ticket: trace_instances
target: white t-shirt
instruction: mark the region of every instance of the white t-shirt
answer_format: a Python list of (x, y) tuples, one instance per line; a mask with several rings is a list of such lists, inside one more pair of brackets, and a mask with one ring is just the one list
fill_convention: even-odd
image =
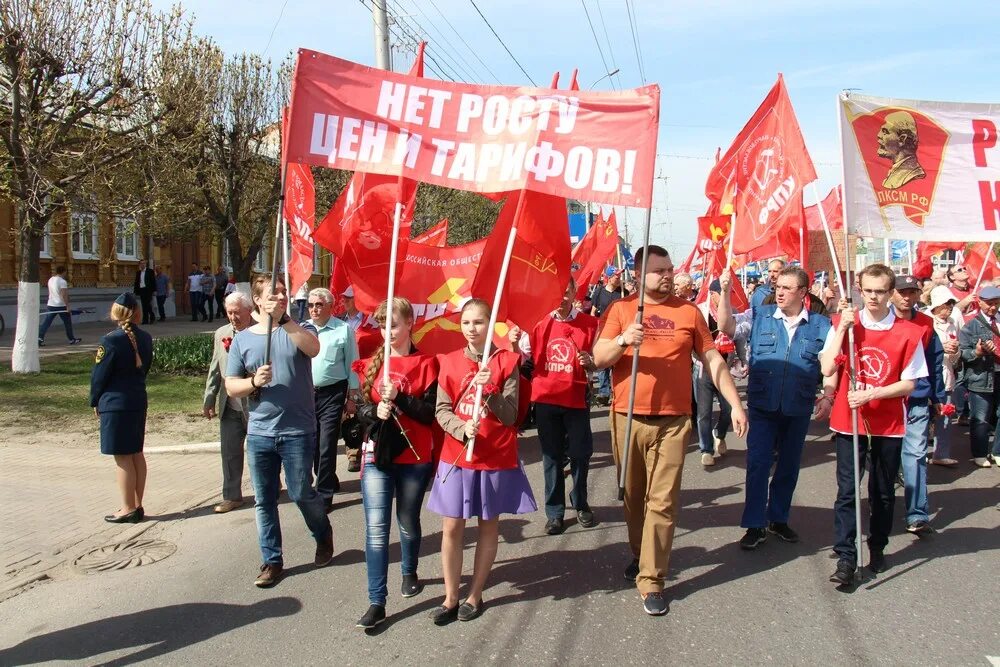
[[(919, 345), (902, 370), (900, 376), (900, 380), (915, 380), (929, 375), (923, 346)], [(877, 331), (886, 331), (892, 327), (897, 317), (891, 307), (887, 316), (880, 321), (874, 321), (865, 309), (860, 309), (858, 321), (866, 329)], [(829, 355), (833, 350), (837, 327), (831, 327), (820, 355)], [(844, 340), (847, 340), (846, 333)]]
[(63, 299), (61, 294), (61, 290), (68, 289), (68, 284), (66, 280), (59, 275), (54, 275), (47, 281), (48, 297), (47, 305), (50, 307), (61, 308), (65, 308), (66, 304)]
[(194, 273), (189, 275), (189, 292), (201, 292), (201, 283), (202, 273)]

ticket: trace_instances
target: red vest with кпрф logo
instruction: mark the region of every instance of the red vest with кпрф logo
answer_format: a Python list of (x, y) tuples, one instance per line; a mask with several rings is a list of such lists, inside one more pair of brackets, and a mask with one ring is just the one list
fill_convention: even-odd
[[(517, 426), (507, 426), (501, 423), (489, 409), (484, 396), (484, 406), (481, 412), (479, 432), (476, 438), (472, 461), (467, 463), (462, 442), (446, 432), (440, 461), (448, 463), (456, 462), (459, 467), (478, 470), (498, 470), (518, 467)], [(478, 364), (467, 357), (463, 349), (438, 357), (440, 368), (439, 385), (452, 399), (453, 413), (465, 422), (471, 419), (474, 407), (476, 388), (472, 381), (479, 369)], [(506, 350), (498, 350), (487, 363), (492, 375), (490, 382), (501, 392), (507, 378), (517, 372), (520, 356), (516, 353)]]
[[(922, 346), (923, 327), (897, 317), (889, 330), (870, 330), (861, 325), (859, 312), (854, 330), (856, 357), (857, 389), (888, 386), (900, 381), (902, 371), (915, 353), (923, 354)], [(860, 435), (904, 437), (906, 421), (905, 397), (872, 400), (858, 409), (858, 431)], [(830, 421), (830, 429), (842, 433), (852, 433), (851, 412), (847, 400), (847, 393), (850, 387), (849, 361), (842, 365)], [(840, 352), (849, 358), (848, 337), (846, 333)], [(835, 315), (832, 319), (833, 327), (839, 326), (840, 315)]]
[(531, 401), (579, 409), (585, 408), (588, 374), (577, 359), (578, 352), (589, 352), (593, 347), (597, 332), (598, 318), (578, 312), (571, 321), (559, 320), (550, 316), (538, 324), (531, 336), (531, 351), (534, 364), (531, 383)]

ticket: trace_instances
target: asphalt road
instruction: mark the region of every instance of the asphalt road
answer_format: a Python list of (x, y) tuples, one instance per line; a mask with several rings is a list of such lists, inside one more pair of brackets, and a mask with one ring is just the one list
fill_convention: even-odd
[[(487, 607), (481, 619), (439, 628), (425, 618), (443, 596), (440, 566), (440, 520), (425, 510), (421, 573), (428, 585), (420, 597), (399, 598), (398, 548), (394, 547), (390, 575), (389, 621), (369, 635), (353, 626), (367, 607), (362, 516), (357, 480), (347, 482), (333, 512), (337, 557), (327, 569), (312, 568), (313, 544), (294, 505), (281, 506), (287, 575), (276, 588), (262, 592), (251, 585), (260, 559), (251, 508), (216, 517), (206, 508), (164, 523), (144, 534), (177, 545), (174, 554), (157, 563), (125, 570), (70, 577), (38, 586), (0, 604), (0, 665), (64, 662), (79, 664), (261, 664), (324, 665), (517, 663), (522, 664), (810, 664), (991, 665), (990, 656), (1000, 656), (1000, 602), (997, 595), (1000, 537), (1000, 470), (932, 468), (931, 497), (937, 534), (921, 540), (904, 533), (897, 500), (897, 527), (887, 550), (890, 570), (846, 593), (826, 581), (835, 566), (830, 550), (833, 530), (834, 464), (829, 438), (820, 427), (809, 437), (791, 520), (803, 540), (794, 546), (771, 538), (757, 552), (743, 553), (736, 547), (743, 496), (744, 444), (729, 438), (730, 452), (716, 468), (702, 469), (694, 445), (687, 456), (680, 520), (671, 564), (670, 613), (661, 618), (646, 617), (634, 587), (621, 576), (629, 557), (615, 486), (604, 411), (593, 420), (597, 434), (590, 497), (600, 525), (585, 530), (570, 519), (567, 533), (553, 538), (542, 533), (543, 513), (502, 519), (500, 550), (485, 596)], [(537, 498), (542, 488), (537, 439), (524, 437), (521, 450)], [(470, 576), (475, 527), (467, 529), (466, 574)]]

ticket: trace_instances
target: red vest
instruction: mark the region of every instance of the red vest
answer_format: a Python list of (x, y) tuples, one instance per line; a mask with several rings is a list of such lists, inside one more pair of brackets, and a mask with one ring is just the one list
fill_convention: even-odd
[[(854, 328), (858, 389), (891, 385), (899, 381), (903, 369), (915, 353), (923, 354), (922, 340), (923, 330), (921, 326), (912, 322), (896, 318), (891, 328), (884, 331), (866, 329), (858, 323)], [(905, 397), (869, 401), (858, 410), (858, 429), (860, 435), (904, 437), (906, 421)], [(847, 400), (847, 393), (850, 387), (849, 372), (849, 363), (845, 362), (841, 370), (830, 421), (830, 429), (843, 433), (852, 433), (851, 414)], [(847, 334), (840, 353), (849, 356)], [(832, 318), (833, 328), (839, 325), (839, 314)]]
[(934, 331), (933, 318), (922, 312), (916, 311), (912, 319), (908, 321), (921, 327), (923, 331), (921, 339), (925, 349), (928, 346), (931, 340), (931, 336), (936, 335)]
[[(422, 397), (437, 379), (438, 371), (437, 359), (433, 356), (417, 352), (404, 357), (392, 356), (390, 362), (390, 379), (400, 393), (413, 397)], [(397, 417), (416, 453), (408, 447), (392, 462), (399, 464), (431, 463), (436, 461), (443, 437), (443, 432), (438, 424), (425, 425), (397, 410)], [(370, 400), (376, 403), (382, 399), (377, 389), (381, 382), (383, 370), (380, 366), (370, 394)], [(364, 359), (358, 373), (363, 388), (371, 359)], [(429, 400), (434, 403), (435, 397), (430, 395)]]
[[(449, 464), (457, 461), (457, 465), (462, 468), (481, 470), (498, 470), (518, 467), (517, 426), (505, 426), (484, 406), (481, 415), (479, 432), (475, 441), (473, 461), (467, 462), (462, 442), (445, 432), (441, 460)], [(478, 364), (467, 357), (464, 348), (438, 357), (440, 372), (438, 379), (439, 385), (452, 399), (452, 411), (465, 422), (472, 418), (476, 389), (471, 380), (478, 371)], [(500, 350), (487, 362), (492, 374), (491, 383), (501, 390), (506, 379), (517, 372), (520, 356), (508, 350)]]
[(530, 339), (532, 356), (534, 364), (531, 383), (531, 401), (573, 408), (585, 408), (588, 375), (577, 359), (578, 352), (590, 352), (594, 345), (598, 323), (597, 317), (578, 312), (572, 321), (562, 321), (552, 317), (545, 318), (535, 328)]

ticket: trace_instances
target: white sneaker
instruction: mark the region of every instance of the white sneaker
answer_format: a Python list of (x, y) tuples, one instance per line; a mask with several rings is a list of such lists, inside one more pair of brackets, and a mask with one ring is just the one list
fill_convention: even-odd
[(701, 463), (705, 466), (715, 466), (715, 459), (711, 453), (704, 452), (701, 457)]
[(720, 457), (726, 454), (728, 450), (724, 439), (713, 438), (714, 442), (715, 454), (716, 457)]
[(985, 468), (990, 468), (991, 466), (989, 460), (984, 457), (977, 457), (972, 459), (973, 463), (978, 467)]

